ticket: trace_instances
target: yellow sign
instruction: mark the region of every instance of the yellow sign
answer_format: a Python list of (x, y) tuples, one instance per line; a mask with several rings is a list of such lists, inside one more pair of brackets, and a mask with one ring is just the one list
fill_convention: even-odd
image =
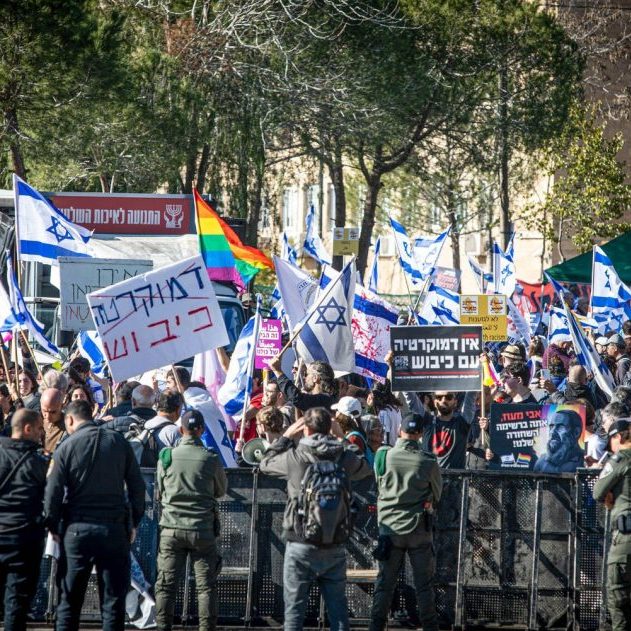
[(333, 229), (333, 256), (352, 255), (357, 255), (359, 251), (359, 237), (360, 233), (359, 228), (352, 227), (350, 228), (337, 227)]
[(461, 314), (460, 321), (461, 325), (481, 325), (483, 329), (483, 339), (485, 342), (490, 341), (504, 341), (507, 337), (507, 313), (506, 296), (502, 295), (460, 295), (460, 310)]

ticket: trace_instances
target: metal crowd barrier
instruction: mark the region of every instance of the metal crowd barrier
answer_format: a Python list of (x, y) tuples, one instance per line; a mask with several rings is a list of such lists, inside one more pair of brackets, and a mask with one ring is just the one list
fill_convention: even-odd
[[(592, 630), (606, 628), (606, 611), (604, 607), (605, 555), (609, 537), (606, 510), (592, 499), (591, 489), (596, 478), (592, 472), (555, 476), (515, 472), (465, 471), (443, 471), (445, 489), (435, 519), (435, 546), (437, 563), (436, 598), (441, 627), (483, 627), (501, 625), (531, 629), (571, 629)], [(228, 494), (219, 502), (223, 530), (218, 546), (224, 562), (218, 585), (219, 613), (221, 623), (246, 626), (283, 620), (282, 571), (283, 560), (282, 519), (286, 500), (285, 483), (250, 469), (228, 470)], [(352, 538), (348, 544), (348, 575), (346, 588), (352, 624), (365, 624), (370, 614), (376, 568), (372, 554), (377, 534), (376, 496), (374, 482), (362, 482), (354, 488), (360, 509)], [(158, 505), (153, 496), (154, 478), (152, 470), (143, 471), (148, 488), (146, 512), (133, 549), (148, 582), (155, 583), (158, 536)], [(54, 562), (44, 558), (38, 592), (31, 613), (34, 618), (51, 620), (54, 615), (56, 599)], [(401, 572), (392, 608), (393, 617), (414, 622), (417, 612), (410, 565)], [(193, 622), (197, 614), (193, 569), (189, 564), (177, 591), (176, 615), (184, 624)], [(82, 614), (85, 621), (97, 621), (100, 617), (96, 579), (91, 579)], [(324, 622), (325, 613), (316, 586), (311, 591), (307, 616), (310, 623)]]

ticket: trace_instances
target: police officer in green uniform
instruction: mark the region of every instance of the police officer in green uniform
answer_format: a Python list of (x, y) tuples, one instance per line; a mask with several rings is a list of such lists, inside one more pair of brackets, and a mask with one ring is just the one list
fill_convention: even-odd
[(410, 413), (403, 418), (398, 439), (393, 448), (383, 447), (377, 453), (375, 459), (375, 471), (378, 488), (378, 509), (379, 541), (375, 555), (379, 562), (379, 572), (376, 584), (371, 615), (370, 631), (381, 631), (385, 627), (400, 569), (407, 551), (412, 568), (420, 616), (424, 631), (438, 630), (433, 583), (435, 571), (435, 563), (432, 539), (432, 515), (442, 493), (442, 478), (438, 464), (434, 455), (423, 450), (419, 441), (422, 433), (423, 419), (421, 415)]
[(609, 432), (611, 448), (615, 455), (606, 463), (601, 474), (594, 487), (593, 494), (595, 500), (603, 502), (611, 511), (611, 520), (613, 535), (607, 561), (607, 581), (608, 607), (612, 620), (612, 631), (631, 630), (631, 420), (622, 418), (613, 423)]
[(200, 631), (215, 630), (217, 618), (216, 587), (220, 564), (216, 541), (219, 529), (216, 499), (226, 493), (227, 481), (220, 457), (215, 452), (206, 449), (201, 439), (205, 426), (204, 418), (198, 410), (192, 410), (185, 413), (181, 422), (182, 439), (176, 447), (163, 449), (160, 453), (157, 471), (157, 482), (162, 509), (160, 524), (160, 541), (157, 562), (158, 574), (155, 588), (156, 600), (156, 620), (159, 631), (169, 631), (172, 627), (177, 582), (184, 570), (187, 554), (191, 555), (197, 588), (199, 627)]

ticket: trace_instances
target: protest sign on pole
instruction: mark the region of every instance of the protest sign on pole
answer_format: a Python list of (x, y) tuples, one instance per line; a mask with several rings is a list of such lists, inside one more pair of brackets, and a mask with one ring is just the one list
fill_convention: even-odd
[(394, 354), (393, 360), (392, 391), (442, 391), (446, 390), (458, 392), (481, 390), (481, 382), (479, 356), (482, 350), (482, 329), (478, 326), (395, 326), (390, 328), (391, 336), (391, 347)]
[(490, 469), (527, 469), (545, 473), (571, 473), (584, 466), (585, 426), (585, 406), (576, 404), (492, 404), (490, 416), (490, 448), (493, 453), (493, 458), (489, 463)]
[(114, 381), (120, 381), (149, 370), (180, 361), (201, 352), (229, 344), (229, 339), (214, 290), (207, 274), (202, 257), (198, 255), (127, 280), (89, 294), (87, 298)]
[(281, 320), (275, 319), (262, 319), (255, 352), (255, 369), (267, 369), (269, 360), (270, 360), (279, 353), (282, 347), (282, 324)]
[(333, 230), (333, 256), (353, 255), (357, 256), (359, 251), (359, 240), (360, 232), (359, 228), (355, 227), (346, 228), (342, 227), (335, 227)]
[(464, 325), (482, 325), (484, 342), (497, 341), (504, 341), (507, 337), (507, 313), (506, 296), (497, 294), (499, 295), (462, 295), (460, 298), (460, 322)]
[(86, 296), (90, 293), (152, 270), (154, 263), (150, 260), (110, 259), (99, 258), (77, 257), (59, 257), (60, 289), (60, 307), (61, 329), (65, 331), (72, 331), (95, 330), (94, 322), (90, 312)]

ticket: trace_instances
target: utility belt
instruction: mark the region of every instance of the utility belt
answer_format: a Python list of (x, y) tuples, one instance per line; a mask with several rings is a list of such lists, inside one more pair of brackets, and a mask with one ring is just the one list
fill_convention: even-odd
[(631, 534), (631, 513), (627, 513), (617, 517), (615, 524), (615, 530), (623, 534)]

